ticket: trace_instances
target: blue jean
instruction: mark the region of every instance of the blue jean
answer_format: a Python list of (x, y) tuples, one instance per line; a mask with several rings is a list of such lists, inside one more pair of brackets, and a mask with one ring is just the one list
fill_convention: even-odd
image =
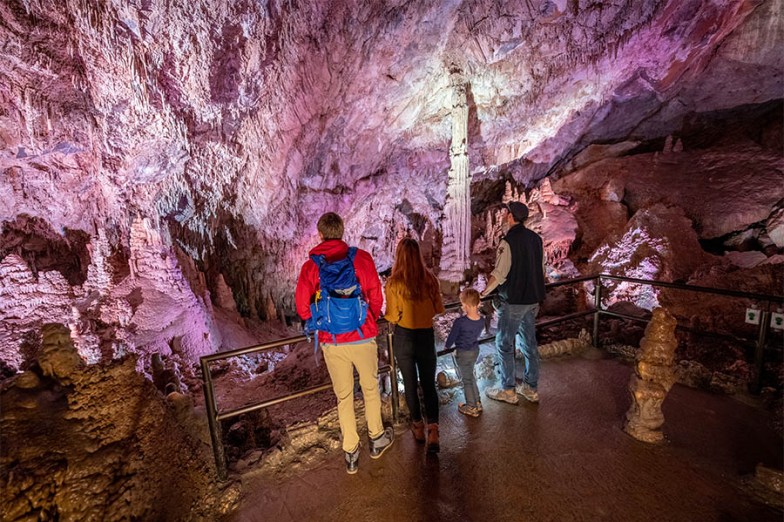
[(456, 364), (462, 381), (466, 404), (473, 407), (476, 407), (480, 397), (478, 387), (475, 380), (474, 369), (479, 353), (479, 349), (469, 350), (458, 349), (454, 352)]
[(540, 360), (535, 332), (535, 319), (539, 309), (539, 304), (516, 305), (503, 302), (498, 305), (497, 309), (499, 316), (496, 338), (497, 355), (500, 363), (502, 385), (504, 389), (514, 389), (516, 384), (515, 377), (515, 344), (519, 347), (524, 357), (524, 375), (523, 382), (535, 390), (538, 384), (539, 366)]

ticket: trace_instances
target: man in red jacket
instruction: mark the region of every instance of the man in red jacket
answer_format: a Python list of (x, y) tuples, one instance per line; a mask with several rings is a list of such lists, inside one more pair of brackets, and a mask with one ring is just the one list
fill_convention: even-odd
[[(378, 385), (378, 352), (375, 338), (378, 333), (376, 320), (380, 315), (383, 302), (381, 285), (374, 262), (368, 252), (358, 248), (354, 260), (354, 270), (368, 308), (367, 318), (361, 328), (362, 335), (355, 331), (333, 335), (326, 332), (317, 332), (338, 404), (337, 409), (347, 470), (351, 474), (356, 473), (358, 468), (360, 440), (358, 435), (354, 407), (354, 367), (356, 367), (365, 404), (365, 412), (370, 440), (370, 458), (378, 458), (394, 441), (394, 432), (392, 427), (384, 428), (381, 415), (381, 400)], [(310, 255), (325, 255), (327, 263), (347, 258), (349, 247), (343, 240), (344, 226), (340, 216), (331, 212), (322, 215), (318, 222), (317, 227), (321, 243), (310, 251)], [(295, 298), (298, 315), (305, 321), (311, 318), (310, 306), (319, 288), (319, 268), (310, 257), (302, 266), (295, 293)]]

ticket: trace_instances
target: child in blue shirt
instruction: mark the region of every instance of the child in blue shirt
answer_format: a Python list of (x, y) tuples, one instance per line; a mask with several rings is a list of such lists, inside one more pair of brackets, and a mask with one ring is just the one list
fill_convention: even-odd
[(460, 301), (465, 314), (454, 321), (444, 348), (449, 349), (454, 345), (456, 349), (454, 353), (457, 366), (463, 384), (465, 403), (458, 404), (458, 411), (463, 414), (474, 417), (478, 417), (482, 411), (479, 392), (474, 375), (474, 367), (479, 354), (479, 348), (478, 339), (486, 324), (479, 313), (480, 297), (478, 292), (472, 288), (466, 288), (460, 294)]

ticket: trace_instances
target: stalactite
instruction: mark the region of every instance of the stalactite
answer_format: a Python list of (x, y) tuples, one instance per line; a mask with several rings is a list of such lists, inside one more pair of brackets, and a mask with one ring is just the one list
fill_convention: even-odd
[(471, 229), (470, 194), (471, 175), (469, 169), (469, 160), (467, 148), (468, 110), (466, 91), (468, 86), (460, 69), (453, 68), (450, 77), (452, 92), (452, 141), (450, 149), (451, 166), (449, 173), (447, 201), (444, 210), (445, 217), (443, 229), (444, 252), (441, 261), (441, 279), (454, 282), (460, 281), (469, 265)]

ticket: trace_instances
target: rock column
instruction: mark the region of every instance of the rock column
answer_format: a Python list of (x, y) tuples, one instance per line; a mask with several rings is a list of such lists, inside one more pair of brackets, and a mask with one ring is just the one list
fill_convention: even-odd
[(668, 392), (675, 382), (674, 355), (677, 344), (675, 336), (676, 320), (669, 312), (662, 308), (656, 308), (653, 312), (653, 317), (646, 330), (636, 358), (635, 374), (630, 378), (629, 389), (632, 395), (633, 404), (627, 413), (624, 431), (633, 437), (644, 442), (659, 443), (663, 441), (662, 427), (664, 420), (661, 406)]
[(452, 139), (450, 149), (451, 165), (448, 176), (447, 198), (444, 210), (443, 235), (443, 243), (440, 278), (444, 280), (454, 282), (462, 280), (465, 271), (469, 266), (471, 231), (470, 184), (469, 160), (467, 148), (468, 107), (466, 94), (467, 84), (460, 70), (452, 70), (450, 80), (452, 87)]

